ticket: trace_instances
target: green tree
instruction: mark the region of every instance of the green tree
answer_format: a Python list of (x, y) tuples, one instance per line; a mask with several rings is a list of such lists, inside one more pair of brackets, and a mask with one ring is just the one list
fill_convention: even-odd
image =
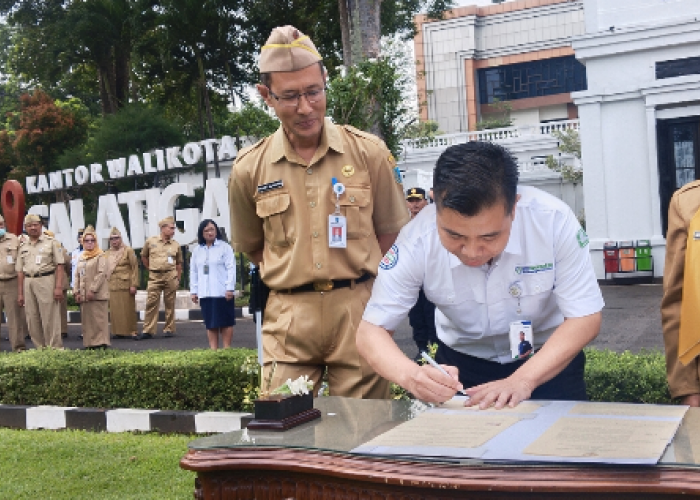
[(222, 133), (229, 135), (235, 138), (237, 148), (240, 149), (243, 145), (243, 140), (247, 140), (249, 143), (268, 136), (275, 132), (279, 126), (279, 121), (268, 114), (265, 110), (251, 102), (246, 102), (241, 109), (231, 113), (222, 125)]

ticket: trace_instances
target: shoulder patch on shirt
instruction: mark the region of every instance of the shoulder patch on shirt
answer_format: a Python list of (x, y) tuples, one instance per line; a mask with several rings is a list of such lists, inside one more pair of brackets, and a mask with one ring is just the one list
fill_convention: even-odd
[(589, 239), (584, 229), (580, 228), (581, 229), (577, 232), (576, 237), (578, 243), (581, 248), (583, 248), (588, 245), (589, 241)]
[(397, 184), (402, 185), (402, 179), (401, 172), (398, 166), (394, 166), (393, 169), (394, 179)]
[(399, 251), (398, 247), (394, 244), (387, 252), (380, 262), (380, 268), (385, 270), (389, 270), (395, 267), (399, 260)]

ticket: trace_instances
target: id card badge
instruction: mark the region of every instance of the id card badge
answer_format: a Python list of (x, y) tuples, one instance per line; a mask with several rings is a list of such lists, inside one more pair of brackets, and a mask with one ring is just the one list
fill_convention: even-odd
[(209, 265), (207, 264), (206, 263), (203, 267), (203, 271), (204, 275), (208, 275), (209, 273)]
[(330, 248), (347, 248), (347, 225), (345, 216), (333, 214), (329, 216), (329, 228), (328, 226), (329, 244)]
[(6, 258), (8, 264), (13, 264), (13, 259), (12, 255), (7, 255)]
[(173, 260), (172, 256), (168, 255), (167, 259), (167, 263), (169, 264), (173, 264)]
[(533, 334), (531, 321), (524, 320), (520, 321), (511, 322), (509, 336), (512, 359), (524, 359), (528, 358), (534, 354)]
[(41, 255), (36, 255), (35, 258), (35, 264), (40, 264), (42, 263), (42, 259)]

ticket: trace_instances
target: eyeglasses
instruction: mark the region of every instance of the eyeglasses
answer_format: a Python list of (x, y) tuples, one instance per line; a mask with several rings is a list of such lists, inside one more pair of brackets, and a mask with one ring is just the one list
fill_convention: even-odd
[(109, 240), (117, 240), (121, 238), (120, 236), (113, 236), (109, 237)]
[(83, 239), (83, 243), (93, 243), (97, 240), (93, 239)]
[(269, 94), (273, 97), (285, 107), (298, 107), (301, 96), (305, 96), (310, 104), (315, 104), (323, 99), (326, 91), (326, 87), (322, 87), (324, 88), (311, 90), (303, 93), (299, 93), (291, 96), (278, 96), (268, 88)]

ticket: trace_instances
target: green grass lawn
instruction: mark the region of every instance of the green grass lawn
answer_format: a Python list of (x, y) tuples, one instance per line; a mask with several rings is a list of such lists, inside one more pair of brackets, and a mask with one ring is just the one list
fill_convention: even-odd
[(187, 443), (193, 440), (196, 436), (121, 433), (114, 434), (79, 431), (49, 431), (0, 429), (0, 499), (62, 500), (88, 499), (92, 500), (123, 499), (155, 500), (192, 499), (195, 474), (179, 468), (179, 461), (187, 452)]

